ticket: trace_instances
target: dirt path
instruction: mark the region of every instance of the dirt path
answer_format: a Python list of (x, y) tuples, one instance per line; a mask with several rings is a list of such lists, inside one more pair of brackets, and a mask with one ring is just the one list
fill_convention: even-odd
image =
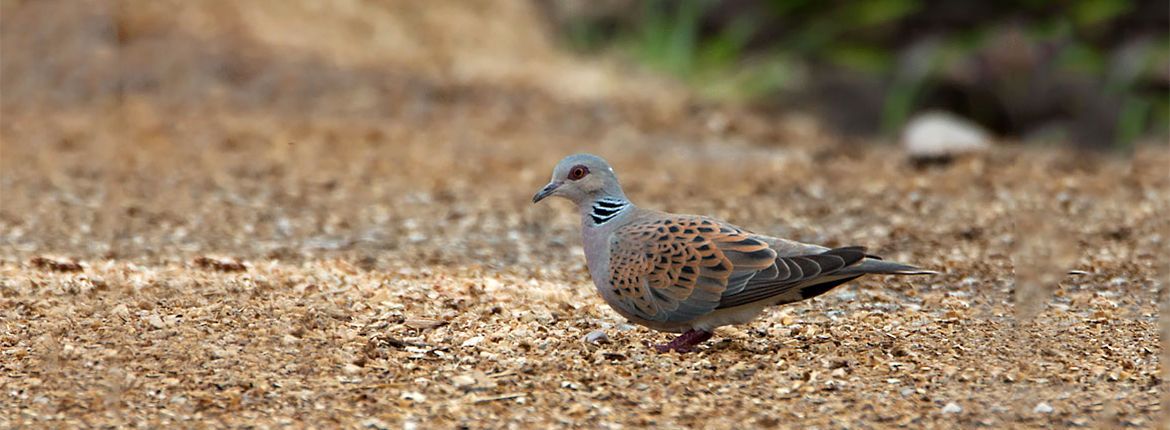
[[(159, 143), (129, 153), (95, 144), (70, 149), (64, 141), (34, 150), (11, 144), (5, 147), (4, 247), (0, 275), (0, 329), (5, 407), (0, 426), (207, 422), (234, 425), (307, 422), (400, 427), (597, 425), (847, 427), (928, 426), (1154, 426), (1160, 407), (1155, 266), (1158, 199), (1166, 200), (1166, 181), (1151, 168), (1168, 162), (1165, 152), (1146, 153), (1132, 174), (1121, 164), (1009, 150), (947, 168), (919, 171), (884, 148), (773, 146), (735, 142), (737, 135), (667, 136), (616, 123), (593, 142), (536, 122), (498, 130), (477, 122), (457, 133), (438, 127), (311, 122), (292, 127), (303, 133), (293, 146), (263, 141), (280, 126), (250, 118), (209, 120), (200, 128), (232, 136), (197, 149)], [(657, 355), (644, 346), (666, 336), (626, 325), (595, 296), (585, 272), (573, 214), (562, 202), (532, 207), (527, 201), (557, 157), (572, 147), (610, 155), (637, 202), (671, 211), (711, 213), (761, 232), (836, 245), (864, 244), (881, 254), (943, 270), (941, 277), (910, 279), (866, 279), (809, 303), (780, 308), (754, 325), (719, 330), (717, 341), (694, 356)], [(1018, 323), (1013, 309), (1011, 255), (1030, 235), (1014, 234), (1011, 205), (1051, 203), (1067, 217), (1075, 268), (1089, 273), (1065, 278), (1031, 321)], [(81, 259), (80, 272), (35, 259), (42, 255)], [(611, 343), (589, 345), (582, 338), (593, 330), (605, 330)], [(92, 163), (93, 159), (124, 157), (125, 163)]]

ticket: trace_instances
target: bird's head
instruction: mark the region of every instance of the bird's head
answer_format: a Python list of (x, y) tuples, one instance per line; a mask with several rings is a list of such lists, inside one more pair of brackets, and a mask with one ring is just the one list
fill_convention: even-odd
[(575, 154), (562, 159), (553, 170), (552, 177), (549, 183), (533, 196), (533, 204), (551, 196), (556, 196), (566, 198), (579, 206), (593, 202), (605, 197), (626, 199), (613, 170), (607, 162), (600, 157), (589, 154)]

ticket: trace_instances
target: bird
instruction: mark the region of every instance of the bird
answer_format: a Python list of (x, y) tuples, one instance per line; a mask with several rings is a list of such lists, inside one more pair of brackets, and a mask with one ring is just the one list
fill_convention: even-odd
[(717, 327), (750, 323), (770, 307), (811, 299), (865, 275), (928, 275), (936, 272), (870, 255), (862, 245), (832, 248), (753, 233), (735, 225), (707, 216), (668, 213), (639, 207), (627, 198), (612, 167), (601, 157), (585, 153), (567, 156), (554, 167), (551, 180), (532, 197), (533, 205), (549, 197), (560, 197), (574, 203), (580, 215), (583, 247), (589, 274), (600, 296), (616, 312), (631, 322), (654, 330), (680, 334), (668, 343), (653, 345), (658, 352), (694, 353), (700, 344), (710, 339)]

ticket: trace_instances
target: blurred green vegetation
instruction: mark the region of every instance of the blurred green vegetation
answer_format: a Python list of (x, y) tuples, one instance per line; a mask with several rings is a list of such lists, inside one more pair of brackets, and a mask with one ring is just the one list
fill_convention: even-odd
[(876, 0), (857, 2), (794, 0), (720, 1), (706, 0), (605, 1), (609, 10), (597, 3), (586, 13), (569, 13), (559, 17), (569, 45), (582, 52), (614, 51), (646, 66), (680, 78), (708, 98), (820, 112), (844, 132), (895, 134), (916, 111), (941, 108), (975, 120), (1002, 136), (1026, 140), (1060, 139), (1098, 147), (1124, 147), (1142, 136), (1166, 137), (1170, 128), (1170, 8), (1165, 1), (1094, 0), (1042, 1), (931, 2), (923, 0)]

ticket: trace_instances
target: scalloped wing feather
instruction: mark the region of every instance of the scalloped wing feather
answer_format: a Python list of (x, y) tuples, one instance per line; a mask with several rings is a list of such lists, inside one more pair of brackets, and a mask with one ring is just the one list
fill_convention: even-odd
[(714, 310), (728, 291), (742, 291), (749, 281), (761, 272), (771, 278), (780, 272), (775, 266), (776, 253), (767, 242), (736, 227), (712, 219), (696, 216), (668, 215), (658, 218), (634, 222), (615, 231), (610, 250), (610, 284), (619, 305), (640, 318), (653, 321), (678, 322), (688, 321)]

